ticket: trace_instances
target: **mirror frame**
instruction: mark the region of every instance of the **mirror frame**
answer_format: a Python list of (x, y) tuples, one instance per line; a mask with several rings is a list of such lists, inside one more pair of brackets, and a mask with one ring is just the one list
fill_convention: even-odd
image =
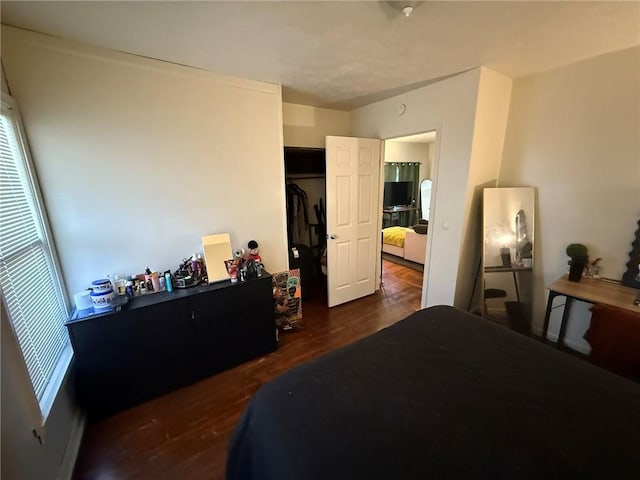
[[(534, 253), (537, 240), (535, 232), (537, 195), (535, 187), (484, 187), (482, 195), (482, 248), (477, 277), (470, 303), (471, 304), (477, 283), (480, 287), (480, 293), (482, 304), (480, 311), (482, 317), (504, 325), (506, 318), (508, 329), (528, 335), (532, 333), (533, 295), (533, 276), (536, 260)], [(499, 230), (506, 230), (509, 237), (508, 244), (509, 251), (508, 260), (502, 257), (504, 247), (496, 249), (502, 242), (495, 243), (496, 235), (501, 236)], [(497, 315), (489, 312), (488, 298), (499, 299), (504, 306)], [(488, 274), (510, 274), (511, 279), (492, 279), (494, 283), (490, 282)], [(489, 195), (499, 194), (501, 199), (500, 204), (492, 207), (489, 201)], [(493, 289), (506, 295), (485, 297), (486, 292)], [(493, 239), (492, 253), (487, 252), (488, 242)], [(510, 201), (503, 195), (510, 191), (514, 200)], [(500, 284), (505, 282), (510, 284), (508, 289), (504, 290)], [(523, 259), (530, 258), (530, 263), (526, 267)], [(517, 228), (519, 224), (527, 230)], [(500, 214), (496, 216), (496, 210), (500, 210)], [(493, 212), (489, 219), (488, 212)], [(528, 243), (529, 249), (524, 248)], [(498, 250), (501, 255), (497, 257)]]
[(638, 227), (635, 233), (635, 238), (631, 245), (632, 245), (632, 249), (629, 253), (629, 260), (626, 265), (627, 269), (622, 278), (622, 284), (630, 287), (640, 289), (640, 279), (638, 281), (640, 260), (640, 220), (638, 220)]
[[(511, 250), (517, 250), (517, 223), (521, 212), (526, 218), (525, 228), (530, 230), (526, 238), (531, 245), (530, 255), (528, 255), (531, 259), (531, 264), (526, 267), (514, 264), (513, 267), (519, 269), (533, 269), (535, 262), (534, 246), (536, 241), (535, 228), (536, 192), (535, 187), (485, 187), (483, 190), (482, 213), (482, 239), (483, 245), (481, 254), (482, 256), (482, 271), (485, 272), (487, 267), (486, 261), (487, 257), (487, 233), (488, 229), (487, 220), (487, 194), (491, 191), (495, 192), (518, 191), (522, 192), (521, 195), (525, 195), (526, 192), (531, 195), (531, 204), (527, 212), (520, 209), (516, 211), (512, 219), (508, 219), (509, 227), (514, 238), (511, 239)], [(501, 265), (497, 264), (488, 267), (498, 267)]]

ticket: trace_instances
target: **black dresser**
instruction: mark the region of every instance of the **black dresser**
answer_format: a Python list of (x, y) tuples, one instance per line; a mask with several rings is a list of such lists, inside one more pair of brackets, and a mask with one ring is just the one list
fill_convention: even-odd
[(136, 297), (116, 312), (79, 318), (83, 312), (76, 312), (66, 324), (74, 351), (76, 389), (79, 402), (90, 417), (101, 417), (115, 413), (277, 349), (276, 332), (274, 321), (271, 276), (265, 273), (262, 277), (235, 284), (228, 281)]

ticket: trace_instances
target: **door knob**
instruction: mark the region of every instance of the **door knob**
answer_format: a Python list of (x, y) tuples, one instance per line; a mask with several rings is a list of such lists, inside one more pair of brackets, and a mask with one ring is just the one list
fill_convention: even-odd
[(332, 239), (332, 240), (337, 238), (338, 237), (334, 234), (330, 235), (327, 235), (327, 239)]

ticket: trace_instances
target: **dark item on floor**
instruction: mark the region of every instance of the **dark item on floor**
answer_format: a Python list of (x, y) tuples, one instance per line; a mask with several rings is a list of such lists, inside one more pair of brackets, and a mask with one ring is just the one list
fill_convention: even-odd
[(227, 479), (248, 479), (460, 478), (488, 479), (505, 478), (533, 479), (550, 477), (568, 479), (599, 478), (636, 478), (640, 467), (640, 385), (572, 357), (533, 340), (456, 309), (442, 306), (424, 309), (371, 336), (297, 367), (261, 387), (252, 399), (231, 440), (227, 465)]
[(303, 244), (292, 244), (289, 250), (289, 269), (298, 269), (301, 281), (302, 291), (301, 290), (302, 300), (309, 300), (312, 296), (313, 291), (312, 284), (313, 277), (316, 273), (316, 267), (314, 258), (310, 247)]
[(531, 333), (531, 319), (527, 313), (529, 309), (524, 308), (524, 306), (521, 302), (513, 301), (504, 301), (510, 328), (515, 331), (529, 336)]

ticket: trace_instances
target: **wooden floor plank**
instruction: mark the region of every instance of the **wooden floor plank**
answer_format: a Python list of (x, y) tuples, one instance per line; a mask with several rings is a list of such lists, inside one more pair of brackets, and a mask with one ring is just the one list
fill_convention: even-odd
[(264, 383), (301, 363), (358, 340), (398, 321), (420, 308), (423, 273), (383, 260), (383, 287), (373, 295), (330, 309), (326, 305), (326, 289), (319, 283), (314, 287), (311, 298), (303, 303), (303, 328), (297, 331), (281, 334), (277, 351), (105, 419), (87, 424), (73, 478), (77, 480), (173, 478), (183, 480), (224, 478), (227, 447), (233, 429), (252, 395)]

